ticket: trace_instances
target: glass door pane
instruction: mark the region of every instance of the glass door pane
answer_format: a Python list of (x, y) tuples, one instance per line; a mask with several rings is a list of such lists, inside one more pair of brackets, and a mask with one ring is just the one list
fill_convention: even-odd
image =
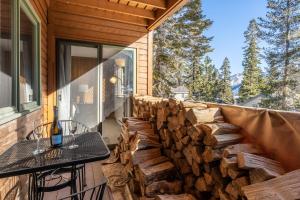
[(135, 49), (127, 48), (116, 46), (112, 46), (104, 45), (102, 52), (102, 61), (101, 65), (102, 77), (102, 85), (101, 100), (102, 104), (101, 117), (103, 134), (104, 138), (108, 144), (116, 144), (118, 138), (120, 134), (120, 123), (123, 117), (131, 116), (130, 98), (133, 94), (134, 90), (134, 85), (135, 55)]
[(63, 42), (59, 44), (58, 67), (59, 86), (58, 95), (59, 119), (70, 119), (70, 117), (85, 124), (90, 128), (96, 130), (99, 123), (99, 92), (98, 57), (98, 47)]

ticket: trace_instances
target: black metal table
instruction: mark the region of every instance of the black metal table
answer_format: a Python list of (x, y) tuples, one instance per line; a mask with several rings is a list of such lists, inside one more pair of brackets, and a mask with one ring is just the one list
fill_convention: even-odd
[(62, 167), (74, 166), (80, 164), (97, 161), (99, 160), (103, 160), (109, 157), (110, 152), (103, 140), (99, 132), (89, 132), (82, 134), (76, 135), (75, 143), (80, 146), (75, 149), (68, 149), (67, 147), (71, 144), (72, 140), (72, 136), (64, 136), (63, 146), (59, 148), (51, 148), (49, 138), (45, 138), (40, 140), (40, 145), (47, 151), (38, 155), (32, 155), (35, 148), (36, 150), (36, 140), (28, 141), (24, 141), (18, 142), (11, 147), (3, 153), (0, 157), (0, 178), (28, 174), (46, 170), (54, 169)]

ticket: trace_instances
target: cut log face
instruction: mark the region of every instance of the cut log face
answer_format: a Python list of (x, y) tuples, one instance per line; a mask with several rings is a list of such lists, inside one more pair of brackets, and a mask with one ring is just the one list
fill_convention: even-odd
[(180, 194), (178, 195), (156, 195), (158, 196), (154, 199), (157, 200), (196, 200), (196, 199), (193, 195), (189, 194)]
[(300, 194), (299, 190), (300, 186), (300, 169), (293, 171), (270, 180), (259, 183), (254, 184), (243, 187), (242, 188), (243, 193), (247, 198), (249, 200), (265, 199), (266, 200), (280, 200), (284, 199), (289, 200), (296, 199), (300, 199)]
[(214, 147), (215, 148), (220, 148), (225, 147), (229, 145), (235, 144), (243, 140), (243, 135), (239, 134), (226, 134), (222, 135), (206, 135), (204, 139), (204, 144), (210, 146)]
[(201, 192), (206, 192), (211, 191), (212, 188), (208, 185), (207, 185), (205, 180), (204, 177), (200, 177), (196, 180), (195, 187), (196, 189)]
[(203, 139), (205, 135), (204, 133), (199, 127), (195, 126), (191, 126), (187, 129), (187, 133), (194, 142), (198, 143)]
[(223, 157), (230, 157), (235, 156), (239, 153), (241, 152), (253, 154), (259, 154), (257, 155), (263, 154), (262, 150), (255, 146), (256, 145), (250, 144), (234, 144), (236, 145), (231, 145), (225, 148), (223, 153)]
[(220, 108), (209, 108), (205, 109), (191, 108), (186, 114), (186, 119), (190, 121), (192, 125), (199, 123), (209, 123), (218, 122), (222, 122), (224, 121)]
[(232, 124), (226, 123), (211, 123), (209, 124), (202, 124), (201, 127), (207, 135), (220, 135), (230, 133), (239, 133), (240, 129), (241, 128)]
[(208, 146), (206, 146), (204, 151), (202, 155), (203, 160), (207, 163), (210, 162), (217, 161), (215, 160), (220, 160), (222, 157), (222, 149), (214, 149)]
[(153, 197), (157, 195), (158, 194), (177, 194), (181, 193), (182, 183), (182, 182), (178, 180), (172, 181), (167, 181), (163, 180), (163, 181), (154, 182), (149, 185), (145, 187), (144, 191), (144, 195), (148, 197)]
[(239, 168), (246, 169), (254, 169), (256, 168), (264, 170), (265, 172), (271, 176), (277, 177), (278, 176), (284, 174), (284, 170), (278, 161), (276, 161), (271, 159), (256, 155), (247, 153), (238, 153), (238, 164)]

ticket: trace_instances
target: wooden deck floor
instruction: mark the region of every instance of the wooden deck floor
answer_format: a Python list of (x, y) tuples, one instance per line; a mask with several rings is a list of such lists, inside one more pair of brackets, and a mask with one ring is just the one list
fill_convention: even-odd
[[(98, 184), (100, 180), (101, 177), (104, 176), (101, 166), (101, 162), (94, 162), (86, 165), (86, 176), (87, 188), (93, 187), (93, 186)], [(68, 188), (66, 188), (57, 192), (45, 193), (44, 200), (56, 200), (64, 197), (69, 195), (70, 193), (70, 189)], [(104, 200), (114, 200), (112, 199), (118, 200), (114, 198), (113, 197), (113, 196), (109, 189), (108, 188), (105, 192)]]

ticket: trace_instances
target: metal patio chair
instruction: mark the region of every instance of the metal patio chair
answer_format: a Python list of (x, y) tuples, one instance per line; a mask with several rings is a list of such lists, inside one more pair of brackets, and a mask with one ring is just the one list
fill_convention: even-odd
[[(76, 166), (74, 170), (73, 166), (44, 171), (36, 173), (30, 175), (29, 180), (29, 199), (35, 199), (39, 200), (43, 198), (45, 192), (49, 192), (56, 191), (62, 189), (66, 187), (71, 187), (76, 185), (77, 176), (79, 180), (79, 187), (81, 191), (86, 184), (85, 168), (85, 164), (81, 164)], [(63, 130), (63, 135), (67, 135), (66, 133), (70, 134), (68, 129), (69, 123), (73, 122), (77, 123), (77, 129), (75, 134), (80, 134), (85, 133), (89, 131), (88, 127), (81, 123), (76, 121), (70, 120), (60, 120)], [(53, 122), (50, 122), (45, 124), (41, 125), (46, 133), (45, 137), (50, 135), (50, 129)], [(35, 133), (35, 129), (31, 133), (26, 136), (26, 140), (33, 140), (38, 138)], [(56, 181), (58, 182), (54, 185), (49, 186), (50, 181), (54, 182)], [(64, 177), (63, 174), (67, 174), (71, 176), (68, 178)], [(37, 130), (40, 126), (36, 128)], [(75, 170), (75, 174), (74, 173)]]
[(71, 200), (75, 199), (84, 200), (102, 200), (104, 195), (105, 189), (106, 188), (107, 180), (105, 177), (101, 177), (100, 183), (97, 183), (99, 184), (95, 186), (78, 192), (79, 193), (74, 193), (68, 196), (64, 197), (58, 200)]

